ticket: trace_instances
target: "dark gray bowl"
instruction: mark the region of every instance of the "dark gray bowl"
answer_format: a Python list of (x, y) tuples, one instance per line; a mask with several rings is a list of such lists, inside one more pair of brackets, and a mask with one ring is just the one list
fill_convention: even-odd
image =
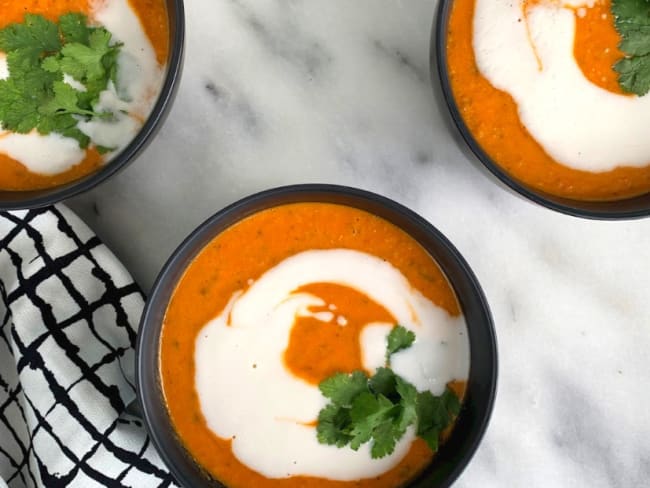
[(474, 138), (461, 115), (453, 95), (448, 74), (446, 47), (449, 17), (453, 0), (440, 0), (432, 32), (430, 49), (431, 73), (436, 98), (447, 106), (450, 117), (449, 124), (455, 138), (464, 140), (460, 144), (464, 150), (469, 149), (483, 170), (496, 180), (517, 194), (544, 207), (573, 216), (593, 219), (610, 220), (632, 219), (650, 216), (650, 193), (633, 198), (615, 201), (592, 202), (576, 200), (560, 197), (534, 189), (515, 179), (506, 172), (487, 155)]
[(470, 370), (465, 401), (456, 425), (448, 441), (443, 445), (431, 464), (409, 487), (447, 487), (456, 479), (472, 457), (486, 429), (491, 413), (495, 396), (497, 375), (497, 355), (495, 334), (489, 308), (476, 278), (463, 258), (448, 240), (426, 220), (396, 202), (375, 194), (352, 188), (332, 185), (297, 185), (274, 189), (250, 196), (220, 211), (199, 226), (180, 246), (163, 267), (147, 302), (140, 326), (136, 358), (136, 380), (138, 397), (146, 425), (154, 445), (180, 484), (187, 487), (224, 487), (221, 483), (212, 479), (193, 461), (176, 436), (167, 413), (160, 383), (159, 366), (159, 343), (162, 323), (167, 305), (178, 281), (186, 268), (203, 248), (218, 234), (236, 222), (263, 209), (294, 202), (331, 202), (359, 208), (384, 218), (401, 228), (418, 241), (438, 263), (450, 281), (457, 295), (467, 323), (470, 346)]
[(53, 188), (31, 191), (12, 191), (0, 190), (0, 210), (10, 210), (41, 207), (53, 204), (89, 190), (124, 168), (141, 153), (151, 141), (164, 121), (175, 96), (181, 73), (183, 61), (185, 34), (185, 21), (183, 0), (166, 0), (169, 22), (169, 42), (170, 50), (167, 65), (167, 70), (160, 94), (148, 118), (134, 139), (113, 159), (98, 170), (77, 180)]

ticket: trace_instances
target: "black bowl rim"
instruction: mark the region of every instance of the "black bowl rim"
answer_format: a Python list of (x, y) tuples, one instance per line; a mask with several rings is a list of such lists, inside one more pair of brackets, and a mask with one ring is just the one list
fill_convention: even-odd
[[(438, 6), (431, 38), (431, 75), (435, 78), (434, 71), (436, 69), (444, 99), (454, 124), (466, 144), (474, 155), (485, 168), (504, 185), (526, 199), (547, 208), (570, 216), (598, 220), (624, 220), (635, 219), (650, 216), (650, 202), (645, 208), (628, 210), (611, 210), (612, 204), (631, 201), (642, 198), (646, 199), (649, 194), (627, 199), (613, 201), (591, 202), (558, 197), (529, 187), (519, 182), (492, 160), (476, 141), (463, 119), (455, 100), (449, 79), (446, 46), (446, 40), (448, 29), (448, 20), (453, 0), (440, 0)], [(579, 208), (583, 205), (592, 207), (590, 208)]]
[[(98, 170), (77, 180), (55, 187), (29, 191), (18, 191), (4, 190), (0, 192), (3, 197), (0, 203), (0, 210), (14, 210), (36, 208), (54, 204), (90, 190), (123, 169), (137, 157), (151, 141), (160, 128), (170, 109), (179, 84), (182, 70), (185, 40), (185, 17), (183, 0), (169, 0), (174, 4), (175, 16), (170, 23), (170, 50), (165, 77), (159, 96), (149, 116), (134, 139), (114, 158)], [(30, 194), (36, 195), (30, 198)]]
[[(147, 380), (142, 363), (149, 342), (144, 339), (152, 334), (157, 334), (154, 347), (157, 348), (161, 327), (154, 316), (158, 311), (153, 305), (160, 295), (165, 295), (166, 282), (176, 276), (175, 282), (185, 269), (183, 261), (189, 257), (189, 263), (203, 247), (195, 252), (191, 251), (195, 242), (199, 242), (221, 221), (243, 209), (268, 202), (268, 205), (257, 207), (253, 213), (288, 202), (273, 202), (275, 198), (291, 195), (305, 195), (304, 199), (291, 201), (328, 201), (323, 199), (318, 199), (313, 195), (349, 197), (385, 208), (407, 219), (435, 241), (451, 258), (462, 274), (478, 303), (482, 318), (480, 326), (486, 337), (480, 348), (490, 358), (486, 361), (490, 383), (483, 388), (484, 403), (478, 423), (472, 430), (469, 446), (461, 458), (454, 461), (453, 466), (437, 486), (441, 488), (450, 486), (460, 475), (472, 459), (483, 438), (493, 412), (497, 389), (498, 367), (497, 339), (493, 320), (486, 297), (475, 275), (466, 261), (452, 243), (431, 223), (410, 209), (386, 197), (361, 189), (339, 185), (317, 184), (299, 184), (277, 187), (247, 196), (223, 208), (205, 220), (189, 234), (175, 250), (163, 266), (146, 301), (137, 337), (135, 364), (135, 382), (137, 399), (144, 422), (153, 444), (166, 465), (182, 486), (186, 478), (166, 450), (152, 419), (152, 415), (145, 406), (147, 398), (157, 396), (153, 391), (143, 391), (142, 386)], [(432, 486), (426, 482), (431, 474), (426, 471), (408, 485), (414, 487)], [(478, 369), (474, 364), (470, 363), (468, 385)], [(468, 325), (468, 338), (471, 343), (472, 333)], [(448, 278), (453, 289), (458, 294), (453, 282)], [(251, 213), (247, 213), (235, 220), (240, 220)], [(438, 263), (443, 272), (447, 275), (443, 265)], [(462, 296), (458, 297), (462, 307)], [(159, 379), (152, 379), (154, 384)], [(198, 470), (203, 471), (197, 463)]]

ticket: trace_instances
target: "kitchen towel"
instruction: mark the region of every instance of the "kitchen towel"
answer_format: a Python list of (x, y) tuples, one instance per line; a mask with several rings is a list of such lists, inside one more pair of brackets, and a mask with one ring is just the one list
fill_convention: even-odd
[(137, 328), (143, 307), (143, 295), (127, 271), (91, 230), (68, 208), (58, 205), (43, 209), (0, 213), (0, 488), (44, 487), (49, 488), (135, 487), (140, 488), (175, 486), (173, 479), (160, 460), (146, 433), (142, 420), (126, 411), (135, 398), (134, 373), (134, 349)]

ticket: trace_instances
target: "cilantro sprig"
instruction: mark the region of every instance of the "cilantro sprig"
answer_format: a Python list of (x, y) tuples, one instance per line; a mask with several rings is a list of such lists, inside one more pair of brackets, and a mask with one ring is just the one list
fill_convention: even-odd
[(650, 0), (612, 0), (611, 9), (615, 19), (615, 26), (622, 39), (618, 48), (625, 53), (625, 57), (621, 59), (614, 65), (614, 70), (619, 74), (618, 83), (624, 91), (642, 96), (650, 92)]
[[(27, 133), (35, 129), (44, 136), (54, 132), (77, 140), (81, 148), (87, 148), (93, 141), (77, 127), (80, 120), (109, 119), (115, 115), (110, 112), (98, 112), (95, 108), (102, 91), (106, 90), (110, 81), (117, 85), (117, 59), (122, 44), (112, 42), (112, 35), (105, 28), (90, 26), (85, 15), (78, 13), (69, 13), (60, 17), (57, 24), (40, 15), (26, 14), (23, 23), (14, 23), (0, 30), (0, 51), (6, 52), (9, 77), (0, 81), (0, 124), (3, 129), (19, 133)], [(75, 86), (66, 79), (66, 75), (82, 86)]]
[(409, 426), (416, 424), (417, 435), (423, 439), (435, 453), (438, 449), (440, 433), (451, 424), (460, 411), (460, 401), (454, 392), (448, 387), (441, 396), (434, 396), (430, 391), (418, 392), (416, 388), (388, 367), (391, 355), (412, 345), (416, 338), (412, 332), (401, 326), (395, 326), (387, 338), (386, 367), (380, 367), (371, 378), (364, 371), (355, 371), (350, 374), (338, 373), (322, 381), (319, 386), (322, 393), (330, 401), (320, 412), (318, 417), (317, 436), (320, 443), (342, 447), (348, 446), (357, 451), (363, 444), (371, 442), (371, 458), (381, 458), (392, 453)]
[(398, 326), (393, 328), (387, 337), (387, 343), (386, 360), (389, 365), (390, 361), (390, 356), (398, 351), (409, 348), (415, 340), (415, 334), (411, 331), (401, 326)]

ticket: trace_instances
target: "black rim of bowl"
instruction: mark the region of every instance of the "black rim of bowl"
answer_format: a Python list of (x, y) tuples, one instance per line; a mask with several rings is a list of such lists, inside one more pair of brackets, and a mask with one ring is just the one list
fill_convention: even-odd
[(446, 42), (448, 31), (448, 20), (454, 0), (440, 0), (431, 37), (431, 46), (430, 50), (432, 79), (435, 91), (437, 89), (436, 78), (439, 80), (443, 98), (448, 108), (452, 121), (464, 141), (478, 161), (499, 181), (519, 195), (544, 207), (575, 217), (604, 220), (617, 220), (641, 218), (650, 215), (650, 193), (627, 199), (611, 201), (588, 201), (576, 200), (560, 197), (531, 188), (515, 179), (506, 172), (487, 155), (474, 138), (461, 115), (454, 97), (449, 78), (446, 48)]
[(180, 484), (186, 486), (206, 486), (223, 487), (221, 483), (209, 477), (192, 459), (176, 436), (167, 413), (160, 383), (158, 353), (162, 323), (168, 302), (181, 276), (197, 254), (218, 234), (238, 221), (263, 209), (296, 202), (328, 202), (359, 208), (384, 218), (406, 231), (428, 251), (445, 273), (455, 292), (466, 320), (470, 346), (470, 370), (463, 408), (450, 437), (442, 446), (431, 464), (423, 473), (410, 483), (410, 487), (445, 487), (451, 485), (470, 461), (486, 430), (492, 411), (496, 393), (497, 371), (497, 348), (494, 327), (487, 301), (475, 276), (464, 259), (452, 244), (430, 223), (409, 209), (385, 197), (358, 189), (335, 185), (306, 184), (281, 187), (254, 194), (227, 207), (210, 217), (189, 235), (166, 262), (153, 287), (141, 320), (136, 353), (136, 381), (137, 393), (145, 424), (155, 447)]
[(72, 197), (89, 190), (123, 169), (139, 155), (152, 140), (164, 121), (170, 109), (178, 87), (182, 70), (184, 52), (185, 32), (185, 20), (183, 0), (166, 0), (169, 25), (169, 41), (170, 50), (165, 77), (160, 94), (149, 116), (134, 139), (114, 158), (98, 170), (81, 178), (59, 186), (40, 190), (26, 191), (20, 191), (0, 190), (0, 210), (11, 210), (44, 207)]

